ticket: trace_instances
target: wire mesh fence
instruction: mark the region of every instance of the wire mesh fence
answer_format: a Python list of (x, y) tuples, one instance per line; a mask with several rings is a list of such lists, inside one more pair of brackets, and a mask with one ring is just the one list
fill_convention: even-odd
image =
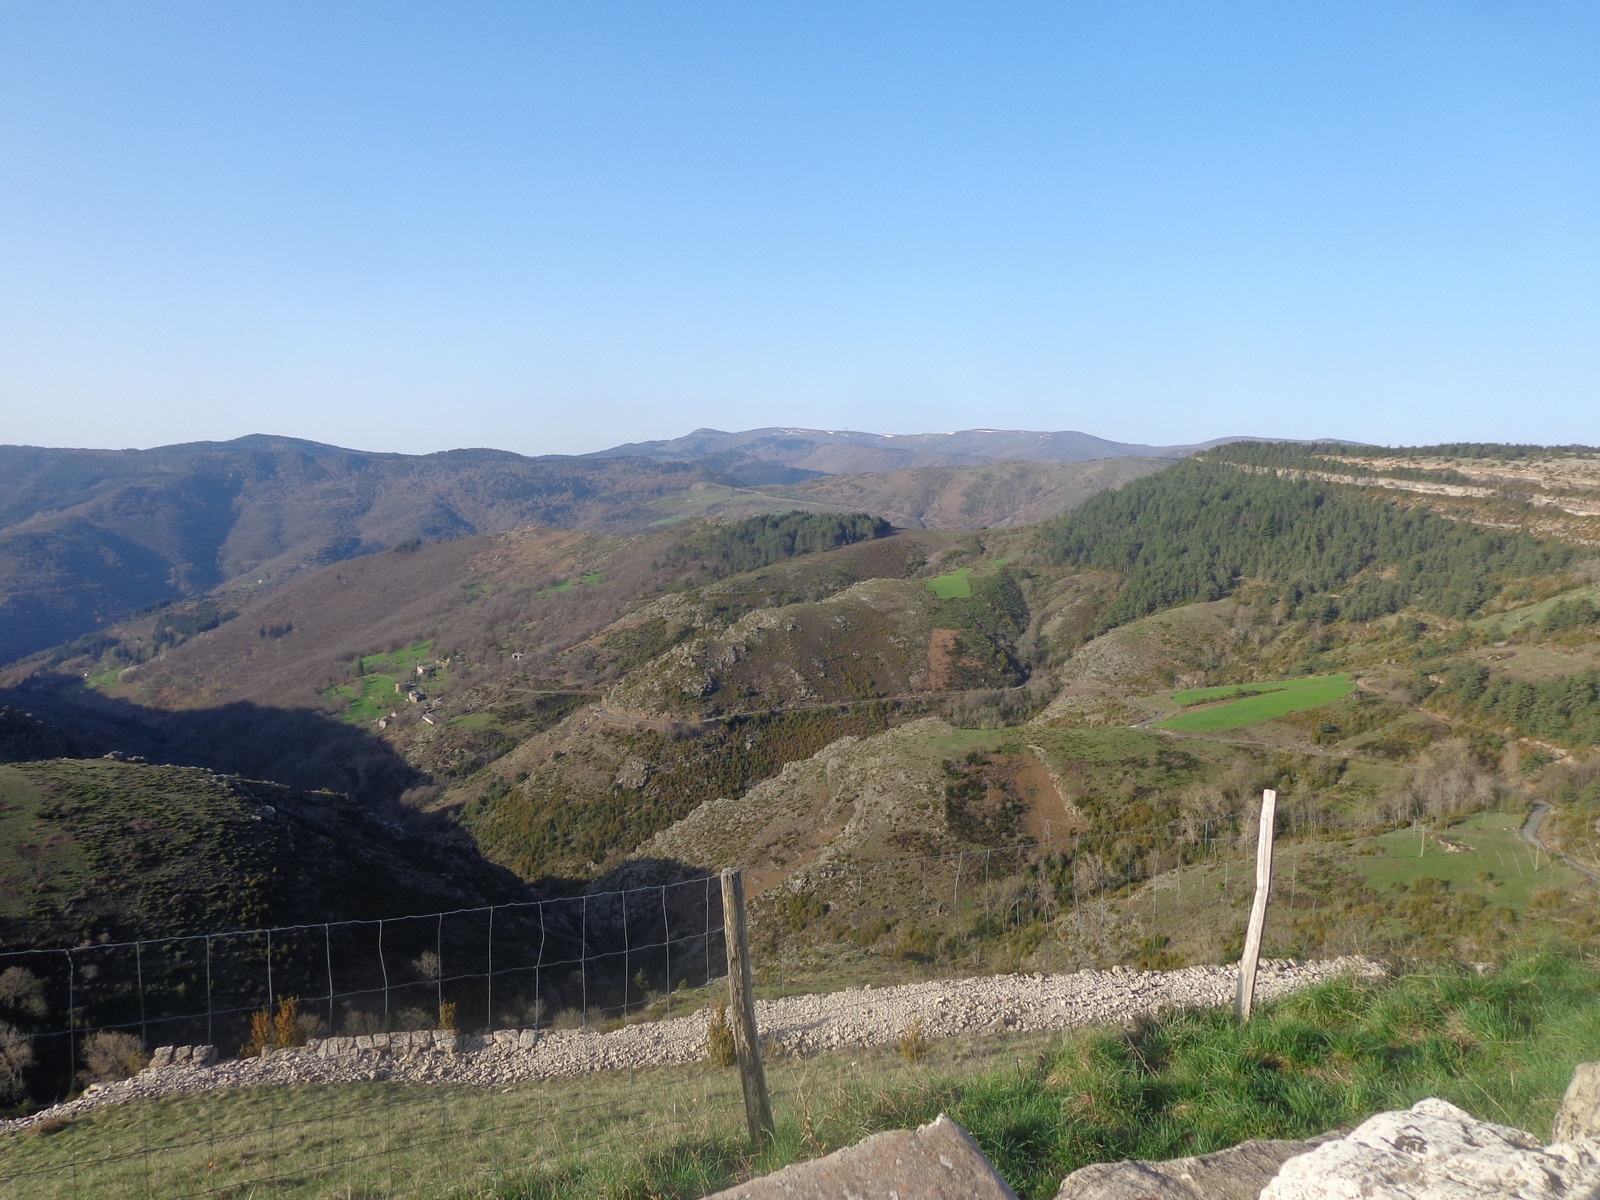
[[(708, 1012), (727, 967), (721, 884), (710, 872), (648, 864), (660, 882), (455, 912), (0, 953), (0, 1016), (14, 1034), (3, 1050), (36, 1103), (67, 1102), (0, 1129), (0, 1193), (8, 1196), (345, 1195), (501, 1195), (513, 1181), (667, 1139), (735, 1138), (742, 1126), (738, 1077), (706, 1064)], [(769, 1053), (809, 1053), (835, 1045), (896, 1044), (919, 1035), (1067, 1026), (1078, 1020), (1069, 992), (990, 987), (953, 1019), (921, 1016), (934, 992), (890, 991), (892, 984), (950, 981), (1020, 968), (1049, 973), (1224, 963), (1253, 886), (1251, 822), (1226, 816), (868, 861), (805, 861), (783, 872), (752, 870), (751, 922), (758, 1008)], [(1523, 894), (1576, 881), (1505, 823), (1471, 844), (1439, 825), (1350, 826), (1288, 814), (1282, 826), (1267, 954), (1380, 952), (1349, 917), (1355, 878), (1376, 889), (1459, 871), (1465, 852), (1487, 883)], [(814, 995), (817, 1004), (782, 1009), (782, 997)], [(131, 1082), (93, 1084), (142, 1065)], [(1146, 986), (1143, 1002), (1159, 1006), (1165, 992)]]

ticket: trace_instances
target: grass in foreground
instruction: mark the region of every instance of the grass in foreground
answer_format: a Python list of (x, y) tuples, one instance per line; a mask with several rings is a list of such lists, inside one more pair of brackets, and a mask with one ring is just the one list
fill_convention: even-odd
[[(1250, 685), (1243, 690), (1260, 689), (1255, 693), (1229, 703), (1215, 705), (1169, 718), (1157, 723), (1158, 728), (1181, 731), (1202, 732), (1238, 728), (1329, 703), (1351, 693), (1354, 686), (1348, 675), (1341, 674)], [(1237, 688), (1213, 688), (1174, 693), (1174, 700), (1181, 704), (1190, 704), (1234, 695)], [(1217, 692), (1215, 698), (1204, 693)]]
[(103, 1110), (52, 1133), (0, 1137), (1, 1174), (35, 1171), (0, 1185), (17, 1196), (168, 1195), (214, 1188), (221, 1195), (260, 1195), (262, 1178), (279, 1177), (274, 1196), (387, 1195), (524, 1200), (580, 1196), (626, 1200), (696, 1196), (781, 1165), (848, 1145), (873, 1132), (924, 1123), (943, 1111), (968, 1128), (1022, 1197), (1052, 1197), (1065, 1173), (1089, 1162), (1202, 1153), (1251, 1137), (1305, 1136), (1436, 1094), (1478, 1115), (1545, 1134), (1575, 1063), (1600, 1056), (1600, 971), (1571, 959), (1545, 956), (1514, 962), (1488, 978), (1450, 967), (1383, 985), (1340, 980), (1269, 1006), (1246, 1028), (1223, 1013), (1181, 1014), (1128, 1029), (932, 1043), (926, 1060), (907, 1065), (889, 1048), (769, 1065), (780, 1129), (776, 1146), (753, 1156), (742, 1142), (737, 1074), (705, 1067), (614, 1074), (498, 1089), (399, 1088), (381, 1084), (226, 1093)]

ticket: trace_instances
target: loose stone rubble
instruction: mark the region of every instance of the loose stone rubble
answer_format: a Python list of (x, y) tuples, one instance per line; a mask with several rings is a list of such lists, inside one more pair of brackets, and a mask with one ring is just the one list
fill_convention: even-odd
[[(613, 1031), (503, 1030), (484, 1036), (425, 1031), (328, 1038), (258, 1057), (217, 1062), (212, 1047), (157, 1048), (148, 1067), (135, 1078), (92, 1088), (80, 1098), (16, 1121), (0, 1122), (0, 1129), (14, 1128), (137, 1098), (233, 1087), (377, 1081), (490, 1086), (606, 1070), (691, 1063), (706, 1058), (708, 1010), (685, 1017), (630, 1025)], [(1218, 1007), (1232, 1003), (1238, 975), (1235, 967), (1203, 966), (1163, 972), (1141, 972), (1125, 967), (1060, 975), (1007, 975), (793, 996), (756, 1003), (758, 1027), (770, 1053), (804, 1056), (828, 1050), (893, 1043), (919, 1018), (925, 1038), (947, 1038), (978, 1033), (1064, 1029), (1120, 1021), (1173, 1009)], [(1322, 962), (1263, 961), (1257, 977), (1258, 997), (1267, 1000), (1344, 974), (1381, 978), (1386, 968), (1371, 959), (1348, 957)]]

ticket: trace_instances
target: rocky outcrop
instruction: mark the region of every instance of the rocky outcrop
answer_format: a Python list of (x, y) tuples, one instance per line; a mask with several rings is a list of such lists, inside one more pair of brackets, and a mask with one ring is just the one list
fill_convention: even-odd
[[(1600, 1063), (1580, 1065), (1557, 1120), (1558, 1135), (1567, 1138), (1545, 1147), (1528, 1132), (1479, 1120), (1441, 1099), (1425, 1099), (1408, 1110), (1380, 1113), (1344, 1135), (1332, 1134), (1310, 1140), (1251, 1141), (1216, 1153), (1161, 1162), (1095, 1163), (1065, 1178), (1055, 1200), (1368, 1200), (1593, 1200), (1600, 1195), (1600, 1143), (1589, 1139), (1600, 1124)], [(718, 1193), (712, 1200), (885, 1200), (892, 1197), (961, 1197), (982, 1200), (1013, 1195), (966, 1132), (943, 1116), (915, 1132), (881, 1133), (851, 1148)]]
[(935, 1121), (914, 1131), (891, 1131), (871, 1136), (858, 1144), (810, 1162), (795, 1165), (716, 1194), (707, 1200), (940, 1200), (1017, 1200), (1015, 1195), (965, 1130), (942, 1113)]

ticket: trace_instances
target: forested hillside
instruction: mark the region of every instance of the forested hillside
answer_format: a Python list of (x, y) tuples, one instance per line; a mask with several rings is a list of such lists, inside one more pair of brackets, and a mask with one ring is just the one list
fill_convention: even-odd
[(1446, 617), (1463, 618), (1476, 613), (1512, 581), (1559, 572), (1572, 563), (1572, 547), (1548, 544), (1517, 531), (1479, 527), (1316, 480), (1245, 471), (1226, 461), (1208, 456), (1095, 498), (1040, 530), (1041, 552), (1055, 564), (1116, 570), (1127, 575), (1121, 594), (1101, 619), (1103, 629), (1179, 604), (1221, 599), (1248, 579), (1273, 584), (1278, 596), (1293, 605), (1314, 604), (1326, 620), (1341, 613), (1362, 622), (1415, 604)]
[(892, 531), (888, 521), (865, 513), (837, 515), (794, 511), (753, 517), (733, 524), (714, 524), (680, 541), (663, 558), (668, 566), (692, 566), (714, 577), (754, 570), (788, 558), (886, 536)]

